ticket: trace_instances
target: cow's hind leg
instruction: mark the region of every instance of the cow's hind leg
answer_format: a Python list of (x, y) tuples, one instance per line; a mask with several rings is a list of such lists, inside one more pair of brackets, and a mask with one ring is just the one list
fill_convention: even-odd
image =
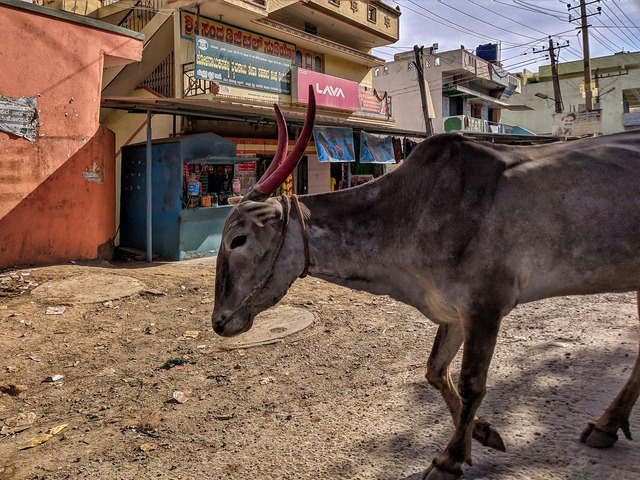
[[(463, 341), (462, 329), (459, 323), (439, 326), (431, 353), (428, 361), (426, 377), (430, 384), (438, 390), (442, 396), (452, 417), (454, 425), (458, 425), (460, 416), (461, 402), (460, 397), (450, 375), (450, 364), (457, 353)], [(476, 417), (474, 423), (473, 438), (484, 445), (505, 452), (505, 445), (499, 433), (488, 421)]]
[[(631, 437), (628, 420), (632, 409), (640, 394), (640, 351), (639, 355), (636, 359), (631, 375), (620, 392), (612, 402), (602, 416), (594, 423), (590, 423), (588, 427), (583, 431), (581, 438), (582, 442), (596, 448), (607, 448), (612, 446), (618, 439), (617, 432), (620, 427), (626, 438), (631, 440)], [(638, 314), (640, 318), (640, 291), (637, 292), (638, 306)]]

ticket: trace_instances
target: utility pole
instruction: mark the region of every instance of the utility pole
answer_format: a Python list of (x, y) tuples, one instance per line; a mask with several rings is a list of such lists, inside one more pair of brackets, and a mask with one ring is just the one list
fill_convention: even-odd
[[(630, 74), (628, 70), (622, 71), (615, 73), (610, 73), (605, 75), (599, 73), (599, 69), (596, 69), (594, 76), (595, 87), (597, 92), (595, 101), (595, 105), (598, 109), (599, 107), (601, 93), (600, 90), (599, 79), (604, 78), (616, 77), (617, 76), (626, 75)], [(614, 87), (601, 94), (603, 95), (612, 91), (616, 87)]]
[(585, 0), (580, 0), (581, 25), (583, 46), (583, 54), (585, 93), (586, 97), (585, 101), (587, 111), (592, 110), (593, 106), (592, 100), (591, 81), (591, 67), (589, 45), (588, 29), (586, 7)]
[(534, 48), (532, 52), (537, 53), (548, 51), (551, 63), (552, 79), (553, 88), (554, 92), (555, 110), (556, 113), (561, 113), (564, 109), (561, 95), (555, 51), (569, 46), (568, 40), (564, 45), (557, 44), (554, 48), (553, 39), (549, 35), (548, 40), (548, 47), (539, 49)]
[(425, 128), (427, 136), (432, 136), (434, 133), (433, 128), (429, 114), (423, 71), (422, 66), (422, 55), (424, 46), (420, 47), (416, 45), (414, 47), (415, 66), (417, 71), (422, 105), (423, 114), (425, 122)]
[(561, 96), (557, 65), (555, 55), (553, 41), (550, 35), (548, 39), (549, 43), (549, 52), (551, 64), (552, 78), (554, 94), (555, 106), (555, 112), (560, 114), (563, 110), (563, 105)]
[[(580, 11), (581, 29), (583, 45), (583, 53), (585, 96), (586, 110), (593, 110), (592, 82), (591, 67), (589, 48), (588, 27), (587, 18), (592, 15), (599, 15), (601, 12), (601, 7), (597, 7), (597, 14), (587, 14), (586, 6), (591, 4), (600, 2), (600, 0), (594, 0), (588, 3), (584, 0), (580, 0)], [(575, 8), (568, 4), (567, 7), (569, 11)], [(570, 23), (572, 20), (571, 16), (569, 16)]]

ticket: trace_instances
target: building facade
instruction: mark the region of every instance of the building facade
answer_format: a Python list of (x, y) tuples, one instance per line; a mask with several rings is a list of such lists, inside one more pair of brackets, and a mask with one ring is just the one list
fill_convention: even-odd
[[(489, 133), (527, 133), (516, 125), (503, 123), (502, 113), (505, 109), (522, 108), (514, 102), (512, 95), (520, 93), (520, 80), (517, 76), (503, 70), (497, 59), (497, 45), (485, 45), (476, 50), (482, 57), (463, 48), (442, 52), (432, 47), (423, 51), (420, 63), (422, 67), (428, 112), (435, 134), (453, 130)], [(425, 118), (423, 106), (420, 102), (419, 80), (414, 51), (396, 54), (393, 61), (373, 70), (373, 86), (379, 93), (384, 92), (392, 100), (392, 115), (400, 128), (425, 130)]]
[(142, 36), (128, 30), (74, 15), (22, 2), (0, 2), (0, 23), (3, 27), (3, 41), (0, 59), (0, 269), (14, 265), (53, 262), (108, 256), (110, 242), (115, 234), (115, 185), (114, 134), (99, 123), (103, 68), (139, 61), (142, 55)]
[[(591, 59), (592, 82), (597, 88), (593, 93), (594, 105), (597, 115), (593, 121), (597, 124), (589, 133), (611, 134), (640, 126), (640, 52), (630, 52)], [(584, 66), (582, 61), (558, 63), (558, 74), (563, 111), (560, 115), (555, 114), (555, 97), (550, 66), (539, 67), (538, 72), (524, 71), (522, 75), (522, 91), (518, 101), (529, 106), (532, 110), (524, 112), (505, 112), (503, 119), (508, 122), (516, 123), (538, 134), (551, 133), (554, 129), (554, 118), (558, 119), (585, 116), (584, 79)], [(573, 134), (579, 135), (581, 131), (574, 128)]]
[[(400, 131), (389, 113), (387, 100), (379, 98), (373, 89), (372, 68), (382, 67), (385, 61), (372, 54), (372, 48), (396, 42), (399, 36), (399, 10), (379, 1), (310, 0), (298, 1), (233, 0), (205, 1), (102, 1), (78, 2), (33, 0), (52, 10), (65, 11), (144, 34), (143, 57), (135, 64), (112, 65), (104, 70), (101, 84), (100, 124), (115, 132), (116, 200), (127, 196), (121, 189), (140, 187), (124, 168), (128, 147), (145, 141), (149, 136), (154, 143), (187, 136), (212, 134), (235, 144), (235, 157), (222, 157), (214, 152), (207, 159), (182, 156), (180, 167), (181, 177), (178, 203), (191, 219), (200, 221), (194, 211), (226, 207), (228, 197), (246, 191), (267, 168), (275, 151), (277, 132), (273, 104), (277, 102), (288, 122), (290, 144), (295, 141), (304, 117), (309, 85), (314, 89), (318, 103), (317, 126), (321, 128), (321, 148), (312, 142), (295, 174), (282, 186), (282, 193), (316, 193), (363, 181), (385, 172), (385, 167), (374, 162), (396, 163), (390, 135), (420, 133)], [(216, 251), (209, 237), (192, 249), (197, 254)], [(116, 209), (115, 225), (124, 228), (119, 217), (123, 205)], [(360, 163), (360, 157), (369, 158), (372, 164)]]

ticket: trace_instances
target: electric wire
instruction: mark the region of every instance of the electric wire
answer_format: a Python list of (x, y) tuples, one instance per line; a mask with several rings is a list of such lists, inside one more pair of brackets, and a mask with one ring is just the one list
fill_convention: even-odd
[(447, 4), (442, 0), (438, 0), (438, 2), (447, 7), (453, 10), (471, 18), (481, 23), (487, 24), (493, 28), (509, 33), (523, 37), (535, 40), (535, 38), (524, 34), (512, 31), (498, 26), (494, 23), (488, 22), (475, 17), (472, 15), (459, 9)]
[[(602, 9), (605, 15), (616, 27), (626, 38), (628, 42), (629, 42), (633, 45), (635, 49), (638, 49), (638, 47), (624, 29), (619, 26), (613, 18), (612, 19), (607, 10)], [(616, 18), (621, 25), (625, 25), (620, 20), (618, 16), (611, 9), (611, 14)]]
[[(625, 11), (621, 9), (621, 8), (616, 1), (612, 0), (613, 5), (617, 8), (628, 21), (633, 25), (633, 21), (629, 18)], [(637, 40), (640, 41), (640, 38), (630, 31), (631, 35)], [(624, 21), (619, 22), (623, 25), (624, 25)], [(616, 16), (616, 18), (620, 18), (618, 17)]]

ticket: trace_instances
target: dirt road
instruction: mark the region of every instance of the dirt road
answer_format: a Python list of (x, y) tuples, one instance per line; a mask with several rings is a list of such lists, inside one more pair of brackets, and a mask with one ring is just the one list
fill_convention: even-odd
[[(0, 479), (303, 479), (416, 480), (452, 434), (452, 424), (441, 397), (424, 381), (425, 362), (437, 328), (413, 309), (387, 298), (349, 290), (310, 278), (297, 281), (280, 305), (304, 308), (314, 314), (311, 326), (272, 344), (243, 349), (231, 348), (211, 331), (215, 258), (176, 263), (71, 264), (16, 270), (0, 286)], [(600, 415), (628, 377), (638, 350), (638, 322), (633, 294), (563, 297), (520, 306), (505, 319), (489, 380), (488, 392), (480, 412), (501, 431), (508, 453), (494, 452), (474, 443), (474, 466), (465, 468), (465, 478), (520, 479), (638, 479), (640, 470), (640, 444), (621, 438), (611, 450), (594, 450), (578, 442), (586, 423)], [(47, 441), (32, 448), (19, 449), (27, 441), (67, 423), (65, 431), (40, 438)], [(637, 408), (631, 418), (631, 431), (640, 437), (640, 419)]]

